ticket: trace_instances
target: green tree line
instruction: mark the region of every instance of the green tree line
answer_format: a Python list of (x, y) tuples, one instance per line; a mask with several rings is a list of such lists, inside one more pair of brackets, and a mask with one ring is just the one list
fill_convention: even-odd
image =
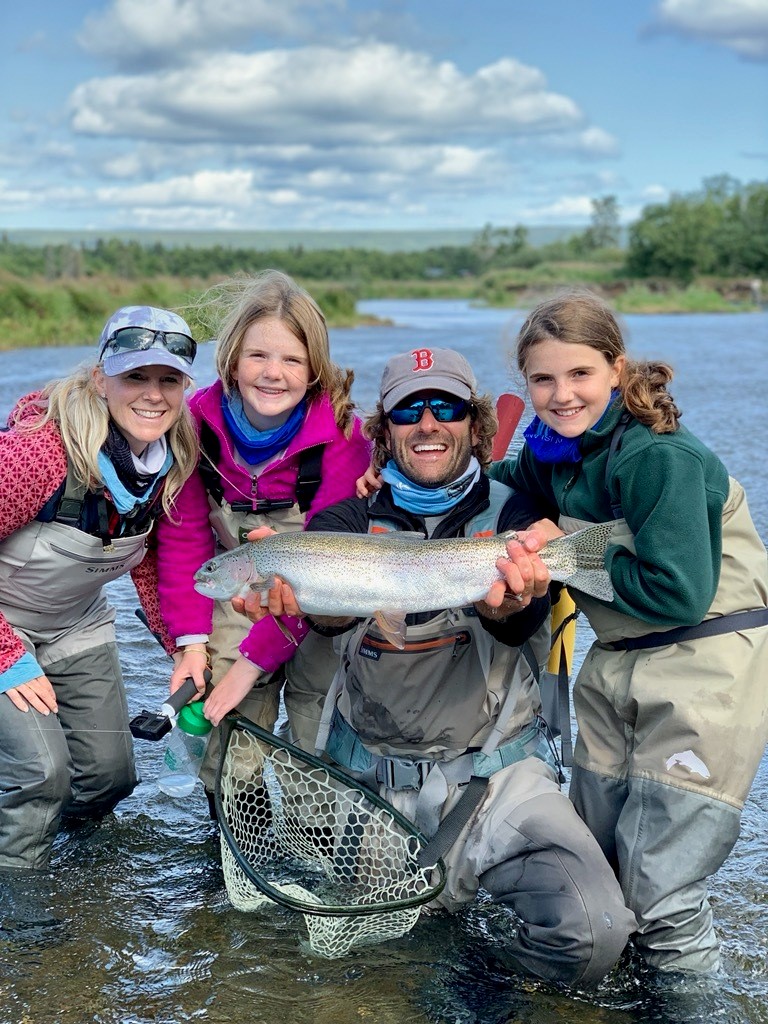
[(630, 228), (626, 248), (617, 253), (620, 235), (618, 203), (613, 195), (594, 199), (591, 226), (565, 240), (533, 247), (524, 226), (505, 228), (486, 225), (470, 245), (434, 247), (414, 252), (386, 252), (366, 248), (260, 250), (219, 245), (205, 248), (175, 247), (106, 238), (92, 244), (34, 247), (0, 239), (0, 269), (19, 277), (42, 277), (49, 281), (111, 275), (127, 281), (163, 277), (202, 279), (251, 272), (272, 266), (305, 281), (335, 281), (354, 287), (368, 282), (473, 277), (504, 268), (531, 268), (544, 263), (594, 259), (605, 253), (620, 257), (618, 272), (632, 278), (665, 277), (684, 284), (701, 275), (740, 275), (763, 276), (768, 274), (768, 181), (744, 185), (727, 175), (706, 179), (697, 192), (673, 195), (668, 202), (647, 206)]

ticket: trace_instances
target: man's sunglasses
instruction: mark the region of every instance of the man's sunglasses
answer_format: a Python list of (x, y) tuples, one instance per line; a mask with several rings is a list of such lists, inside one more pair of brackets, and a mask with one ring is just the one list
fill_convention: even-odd
[(428, 408), (435, 420), (442, 423), (463, 421), (471, 411), (471, 403), (463, 399), (431, 397), (417, 399), (407, 403), (403, 402), (397, 405), (387, 414), (390, 421), (396, 425), (414, 425), (422, 419), (425, 409)]
[(105, 342), (99, 357), (134, 351), (143, 351), (158, 345), (164, 348), (171, 354), (192, 363), (196, 355), (197, 345), (194, 339), (184, 333), (158, 331), (152, 329), (131, 326), (117, 329)]

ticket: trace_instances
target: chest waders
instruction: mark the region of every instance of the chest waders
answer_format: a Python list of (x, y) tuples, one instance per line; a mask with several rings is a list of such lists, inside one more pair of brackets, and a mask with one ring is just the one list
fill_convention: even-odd
[[(283, 499), (256, 498), (230, 502), (224, 498), (224, 485), (219, 467), (221, 456), (221, 440), (210, 425), (203, 420), (200, 429), (201, 454), (198, 468), (209, 499), (209, 520), (220, 549), (231, 549), (244, 542), (249, 531), (265, 525), (278, 532), (300, 532), (304, 529), (305, 516), (320, 485), (324, 444), (314, 445), (300, 452), (295, 496)], [(337, 663), (332, 641), (309, 632), (288, 662), (274, 672), (263, 672), (254, 687), (238, 705), (239, 713), (268, 732), (274, 728), (280, 713), (280, 698), (282, 693), (293, 741), (302, 748), (313, 750), (323, 702)], [(214, 601), (212, 629), (207, 646), (211, 661), (212, 683), (216, 686), (240, 655), (239, 648), (249, 625), (243, 616), (233, 610), (229, 601)], [(220, 730), (215, 728), (209, 739), (201, 777), (211, 802), (220, 750)], [(281, 630), (293, 646), (297, 642), (287, 630)], [(251, 769), (244, 762), (240, 767), (244, 773)]]
[[(380, 636), (370, 619), (360, 624), (343, 642), (341, 664), (328, 699), (317, 746), (374, 789), (381, 785), (394, 790), (417, 790), (419, 795), (415, 824), (432, 840), (420, 854), (421, 863), (435, 863), (453, 844), (484, 795), (490, 775), (528, 756), (539, 757), (554, 768), (555, 758), (545, 722), (534, 713), (531, 725), (531, 709), (540, 707), (536, 680), (548, 649), (548, 625), (517, 650), (498, 645), (480, 623), (473, 608), (441, 611), (422, 624), (409, 625), (404, 649), (400, 652)], [(486, 536), (498, 533), (498, 518), (512, 491), (492, 480), (489, 506), (465, 524), (464, 536)], [(405, 682), (386, 689), (403, 693), (404, 706), (391, 705), (392, 726), (384, 724), (389, 712), (369, 730), (360, 725), (371, 707), (369, 695), (379, 690), (388, 673)], [(465, 787), (458, 805), (440, 822), (440, 814), (450, 783)], [(395, 521), (371, 517), (368, 532), (388, 532), (397, 528)], [(405, 757), (396, 752), (404, 737), (414, 753)], [(416, 691), (420, 695), (419, 712), (407, 707)], [(391, 732), (392, 747), (385, 738)], [(478, 707), (484, 708), (478, 720)]]
[[(692, 626), (674, 627), (608, 643), (609, 649), (616, 651), (635, 651), (655, 648), (702, 638), (720, 635), (768, 625), (768, 607), (721, 614)], [(609, 473), (621, 444), (622, 435), (631, 420), (631, 414), (625, 411), (622, 415), (612, 435), (606, 467), (605, 478), (607, 492)], [(614, 519), (623, 521), (623, 514), (620, 502), (611, 500), (611, 508)]]
[[(713, 970), (719, 962), (718, 944), (707, 894), (707, 878), (719, 869), (738, 838), (741, 809), (764, 750), (768, 720), (766, 704), (766, 629), (768, 590), (764, 548), (755, 531), (741, 486), (732, 479), (722, 514), (723, 555), (718, 586), (706, 618), (698, 625), (649, 630), (649, 624), (575, 591), (574, 596), (598, 638), (586, 656), (573, 691), (579, 730), (570, 794), (578, 812), (591, 829), (620, 878), (627, 904), (638, 919), (637, 945), (647, 963), (662, 969)], [(636, 554), (634, 537), (622, 515), (620, 501), (612, 501), (616, 543)], [(585, 525), (583, 520), (562, 516), (559, 523), (567, 534)], [(615, 433), (609, 451), (609, 469), (622, 441)]]
[(103, 815), (133, 790), (136, 780), (127, 704), (115, 643), (114, 612), (106, 598), (103, 585), (134, 569), (144, 557), (156, 493), (140, 515), (130, 520), (110, 515), (103, 492), (89, 492), (70, 475), (46, 505), (38, 517), (0, 542), (0, 611), (49, 679), (57, 696), (59, 713), (44, 716), (35, 711), (20, 712), (6, 696), (0, 720), (0, 868), (45, 868), (62, 813), (84, 817)]

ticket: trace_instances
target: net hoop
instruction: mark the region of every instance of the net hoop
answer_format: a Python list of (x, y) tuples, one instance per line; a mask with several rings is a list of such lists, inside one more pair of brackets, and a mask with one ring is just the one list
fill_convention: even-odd
[(268, 899), (284, 907), (312, 917), (357, 918), (393, 914), (418, 908), (438, 897), (446, 883), (446, 869), (442, 859), (429, 866), (432, 880), (419, 892), (404, 898), (390, 899), (383, 903), (365, 903), (342, 906), (320, 902), (315, 894), (306, 891), (307, 900), (293, 894), (302, 888), (294, 885), (278, 886), (268, 881), (260, 871), (254, 868), (242, 851), (230, 826), (223, 800), (221, 780), (232, 736), (238, 731), (248, 733), (262, 744), (284, 751), (313, 770), (320, 771), (349, 790), (358, 792), (370, 804), (392, 820), (412, 844), (414, 861), (420, 849), (426, 847), (428, 840), (413, 823), (377, 793), (338, 767), (302, 750), (281, 737), (263, 729), (244, 717), (229, 715), (222, 722), (221, 755), (217, 772), (214, 797), (223, 848), (225, 844), (237, 867), (251, 884)]

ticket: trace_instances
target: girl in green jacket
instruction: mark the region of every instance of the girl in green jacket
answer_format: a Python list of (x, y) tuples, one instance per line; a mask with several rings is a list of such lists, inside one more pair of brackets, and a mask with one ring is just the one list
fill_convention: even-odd
[(570, 793), (577, 810), (596, 836), (617, 873), (629, 908), (637, 917), (636, 946), (649, 965), (664, 970), (716, 971), (720, 961), (705, 882), (723, 863), (738, 837), (741, 811), (768, 739), (768, 564), (742, 489), (711, 450), (679, 424), (680, 413), (666, 387), (673, 375), (669, 365), (629, 360), (617, 321), (606, 305), (590, 292), (569, 292), (537, 305), (520, 330), (516, 352), (536, 416), (525, 432), (526, 443), (515, 459), (495, 464), (490, 475), (549, 504), (552, 518), (536, 525), (542, 540), (574, 531), (584, 524), (614, 520), (614, 541), (605, 558), (616, 596), (610, 605), (573, 591), (597, 638), (583, 663), (573, 688), (578, 734)]

